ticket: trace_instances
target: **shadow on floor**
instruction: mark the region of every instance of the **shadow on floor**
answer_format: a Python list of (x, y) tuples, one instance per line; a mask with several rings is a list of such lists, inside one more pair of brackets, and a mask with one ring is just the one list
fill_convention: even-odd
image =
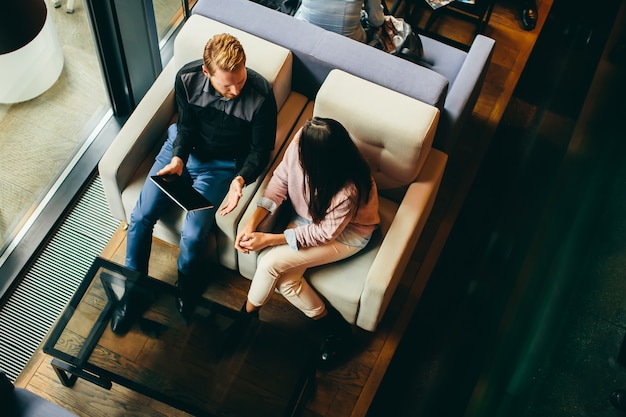
[[(438, 416), (616, 416), (606, 399), (613, 389), (626, 386), (626, 371), (615, 364), (626, 322), (622, 296), (626, 291), (622, 270), (626, 267), (624, 221), (626, 168), (622, 168), (623, 141), (617, 131), (597, 131), (587, 143), (572, 143), (572, 135), (619, 5), (613, 4), (589, 11), (575, 5), (589, 4), (580, 0), (567, 3), (556, 1), (485, 158), (416, 311), (367, 416)], [(602, 103), (615, 113), (614, 103)]]

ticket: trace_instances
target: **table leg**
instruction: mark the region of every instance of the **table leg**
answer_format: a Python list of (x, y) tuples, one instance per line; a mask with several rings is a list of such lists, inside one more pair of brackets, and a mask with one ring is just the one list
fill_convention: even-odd
[(51, 365), (63, 385), (67, 387), (72, 387), (79, 377), (106, 389), (111, 389), (112, 385), (111, 381), (94, 374), (92, 374), (80, 369), (73, 365), (61, 361), (55, 358), (51, 359)]

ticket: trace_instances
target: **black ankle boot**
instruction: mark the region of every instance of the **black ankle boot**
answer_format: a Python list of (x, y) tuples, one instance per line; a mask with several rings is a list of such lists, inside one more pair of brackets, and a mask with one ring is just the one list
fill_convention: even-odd
[(251, 312), (248, 312), (246, 308), (247, 302), (245, 300), (240, 310), (240, 312), (246, 313), (248, 315), (252, 317), (259, 318), (259, 311), (258, 309)]
[(129, 303), (129, 298), (125, 295), (118, 302), (112, 314), (110, 323), (111, 331), (118, 335), (124, 335), (129, 331), (136, 317), (133, 311), (132, 301)]
[(345, 358), (350, 348), (352, 335), (352, 326), (344, 320), (340, 313), (333, 308), (329, 306), (327, 315), (317, 321), (325, 333), (325, 335), (320, 347), (320, 366), (327, 368), (337, 365), (339, 361)]
[(616, 390), (610, 395), (609, 400), (612, 405), (617, 409), (622, 411), (626, 411), (626, 390)]
[(147, 292), (143, 291), (131, 284), (131, 285), (127, 287), (124, 294), (113, 310), (110, 323), (111, 331), (118, 335), (124, 335), (129, 331), (135, 321), (147, 308), (150, 304), (150, 296)]
[(535, 0), (522, 0), (521, 15), (521, 20), (523, 29), (529, 31), (535, 29), (538, 18), (538, 14), (537, 7)]
[(177, 285), (178, 291), (175, 304), (177, 310), (185, 321), (186, 323), (190, 322), (195, 310), (199, 296), (198, 295), (199, 290), (193, 277), (178, 270), (178, 278)]

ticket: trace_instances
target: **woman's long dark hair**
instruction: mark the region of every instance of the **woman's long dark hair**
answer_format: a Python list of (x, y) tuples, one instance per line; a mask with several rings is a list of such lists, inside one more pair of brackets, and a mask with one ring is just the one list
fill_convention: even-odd
[(305, 174), (305, 182), (308, 178), (308, 191), (307, 184), (303, 184), (304, 192), (309, 194), (309, 211), (314, 223), (319, 223), (325, 216), (333, 197), (348, 184), (353, 183), (357, 190), (358, 199), (354, 203), (357, 208), (361, 202), (368, 202), (372, 186), (371, 172), (367, 163), (351, 139), (349, 134), (342, 124), (332, 119), (315, 117), (305, 123), (302, 129), (299, 145), (299, 153), (301, 166)]

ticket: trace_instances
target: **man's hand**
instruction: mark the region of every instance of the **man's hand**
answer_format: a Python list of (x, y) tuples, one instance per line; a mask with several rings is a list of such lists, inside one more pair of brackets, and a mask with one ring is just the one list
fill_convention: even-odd
[(167, 165), (157, 172), (157, 175), (161, 176), (162, 175), (176, 175), (181, 176), (183, 171), (184, 165), (183, 160), (179, 157), (175, 156)]
[(242, 192), (245, 181), (242, 176), (236, 176), (231, 182), (229, 189), (228, 195), (226, 201), (223, 206), (219, 208), (219, 213), (223, 216), (229, 213), (237, 207), (239, 201), (243, 194)]

